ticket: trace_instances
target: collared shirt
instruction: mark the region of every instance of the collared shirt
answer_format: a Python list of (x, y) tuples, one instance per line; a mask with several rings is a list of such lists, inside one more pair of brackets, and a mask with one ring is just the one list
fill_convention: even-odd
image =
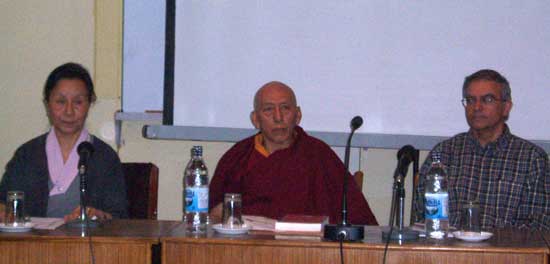
[(83, 129), (77, 141), (69, 153), (68, 159), (64, 161), (59, 143), (54, 131), (53, 127), (48, 134), (46, 141), (46, 152), (48, 164), (48, 169), (51, 182), (53, 186), (50, 190), (50, 196), (65, 193), (78, 173), (78, 163), (79, 157), (77, 153), (77, 146), (82, 142), (87, 140), (89, 135), (88, 130)]
[(423, 201), (424, 180), (431, 166), (431, 153), (438, 150), (441, 154), (441, 162), (447, 167), (449, 200), (449, 218), (451, 226), (460, 227), (461, 208), (467, 201), (474, 200), (478, 201), (480, 205), (482, 228), (522, 227), (528, 227), (550, 229), (550, 177), (548, 156), (544, 150), (530, 142), (511, 134), (506, 125), (502, 135), (495, 141), (488, 144), (483, 148), (470, 132), (459, 134), (437, 145), (432, 151), (421, 168), (419, 185), (417, 191), (417, 212), (423, 206)]

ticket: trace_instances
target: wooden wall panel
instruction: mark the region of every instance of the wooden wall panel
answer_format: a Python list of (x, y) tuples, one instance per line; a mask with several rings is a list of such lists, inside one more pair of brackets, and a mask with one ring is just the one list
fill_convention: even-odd
[[(340, 262), (339, 247), (304, 247), (272, 245), (258, 245), (231, 243), (229, 240), (227, 244), (213, 243), (190, 243), (174, 241), (163, 241), (163, 263), (184, 263), (188, 261), (192, 263), (259, 263), (263, 264), (278, 263), (294, 263), (301, 264), (312, 263), (331, 264)], [(526, 264), (539, 263), (547, 263), (546, 252), (528, 252), (490, 253), (478, 251), (464, 252), (420, 249), (412, 250), (388, 250), (387, 264), (410, 264), (417, 263), (430, 264), (445, 264), (468, 263), (474, 264), (485, 263), (489, 264), (504, 263), (522, 263)], [(355, 247), (345, 247), (344, 252), (345, 263), (382, 263), (383, 257), (383, 249), (370, 247), (359, 248)]]
[[(54, 264), (61, 263), (69, 263), (82, 264), (91, 263), (89, 244), (85, 242), (73, 241), (36, 241), (28, 240), (26, 241), (0, 241), (0, 263), (16, 263), (21, 264), (50, 263)], [(146, 264), (151, 263), (151, 243), (102, 243), (93, 242), (95, 258), (97, 264), (104, 263), (118, 263), (122, 264), (127, 263), (141, 263)]]

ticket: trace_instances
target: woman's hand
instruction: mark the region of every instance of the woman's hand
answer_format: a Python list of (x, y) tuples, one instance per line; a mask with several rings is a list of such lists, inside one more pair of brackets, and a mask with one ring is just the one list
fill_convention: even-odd
[[(112, 219), (112, 215), (108, 213), (98, 209), (91, 207), (86, 207), (86, 213), (89, 219), (94, 220), (108, 220)], [(64, 217), (64, 221), (67, 222), (72, 221), (70, 220), (78, 219), (80, 215), (80, 206), (78, 206), (69, 214)]]

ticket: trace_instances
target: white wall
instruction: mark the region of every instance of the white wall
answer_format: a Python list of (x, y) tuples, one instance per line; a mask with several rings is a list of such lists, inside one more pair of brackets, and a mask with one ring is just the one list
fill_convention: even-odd
[[(88, 1), (56, 0), (40, 1), (26, 0), (0, 1), (0, 40), (2, 47), (0, 54), (0, 102), (2, 109), (0, 113), (0, 166), (4, 166), (20, 144), (46, 131), (48, 127), (46, 115), (41, 100), (42, 87), (49, 72), (56, 66), (67, 61), (77, 61), (87, 66), (94, 76), (98, 101), (91, 110), (88, 121), (89, 129), (104, 140), (113, 145), (112, 134), (114, 112), (120, 108), (121, 52), (122, 48), (120, 26), (122, 20), (121, 1), (104, 0)], [(141, 137), (142, 122), (124, 122), (122, 132), (124, 143), (118, 152), (123, 161), (153, 162), (160, 167), (159, 199), (159, 218), (177, 220), (181, 218), (181, 185), (183, 168), (188, 160), (190, 147), (195, 144), (204, 144), (207, 166), (213, 171), (218, 160), (232, 144), (228, 143), (152, 140), (148, 140)], [(392, 175), (396, 161), (396, 150), (369, 149), (361, 154), (360, 168), (365, 172), (364, 192), (379, 222), (383, 224), (387, 223), (391, 190)]]
[(0, 42), (2, 46), (0, 50), (0, 104), (2, 108), (0, 112), (0, 163), (3, 167), (11, 157), (15, 148), (24, 142), (46, 131), (49, 126), (42, 102), (42, 89), (48, 74), (55, 67), (67, 61), (76, 61), (81, 63), (93, 73), (94, 69), (94, 34), (93, 1), (56, 0), (40, 1), (24, 0), (0, 1)]

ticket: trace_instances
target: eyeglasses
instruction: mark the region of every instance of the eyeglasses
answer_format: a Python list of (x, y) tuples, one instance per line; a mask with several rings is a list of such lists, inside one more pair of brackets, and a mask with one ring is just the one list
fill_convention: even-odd
[[(482, 96), (480, 101), (482, 105), (487, 106), (495, 104), (498, 101), (504, 102), (508, 100), (500, 99), (495, 98), (493, 95), (484, 95), (486, 96)], [(478, 101), (478, 99), (474, 97), (466, 97), (461, 100), (461, 101), (464, 107), (474, 106)]]

